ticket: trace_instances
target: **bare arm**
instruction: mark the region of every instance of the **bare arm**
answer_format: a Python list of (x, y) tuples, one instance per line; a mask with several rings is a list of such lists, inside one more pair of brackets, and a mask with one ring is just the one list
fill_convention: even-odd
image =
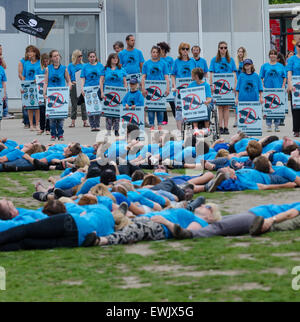
[(48, 68), (46, 68), (45, 73), (45, 77), (43, 89), (43, 94), (45, 99), (47, 99), (47, 91), (48, 83), (49, 75)]
[(100, 79), (100, 84), (101, 98), (104, 99), (104, 86), (105, 76), (101, 76)]

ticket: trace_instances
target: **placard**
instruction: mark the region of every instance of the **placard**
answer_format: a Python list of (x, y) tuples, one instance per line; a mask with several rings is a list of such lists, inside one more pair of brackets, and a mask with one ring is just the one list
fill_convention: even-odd
[(21, 96), (22, 102), (22, 106), (26, 109), (39, 109), (39, 106), (37, 96), (37, 90), (35, 81), (23, 81), (21, 82), (22, 92)]
[(0, 121), (2, 120), (3, 116), (3, 105), (4, 89), (2, 88), (0, 88)]
[(145, 80), (145, 89), (147, 92), (147, 94), (145, 102), (145, 109), (147, 106), (147, 111), (152, 111), (165, 112), (166, 110), (166, 98), (165, 94), (167, 87), (166, 81)]
[(134, 74), (127, 74), (126, 77), (127, 84), (128, 88), (130, 88), (129, 83), (132, 78), (136, 78), (137, 79), (139, 84), (141, 83), (142, 75), (141, 73), (138, 73)]
[(139, 127), (140, 133), (140, 140), (145, 140), (145, 135), (144, 130), (145, 132), (144, 121), (144, 106), (136, 106), (135, 108), (129, 107), (128, 109), (122, 105), (121, 109), (120, 118), (120, 133), (123, 137), (126, 133), (127, 124), (131, 123), (136, 125)]
[(88, 116), (100, 115), (102, 111), (102, 104), (100, 100), (98, 94), (99, 89), (100, 91), (100, 87), (98, 86), (90, 86), (88, 87), (84, 87), (85, 96), (84, 97), (86, 109)]
[(122, 104), (123, 99), (127, 93), (127, 89), (123, 87), (105, 86), (104, 93), (105, 98), (102, 102), (102, 116), (109, 117), (120, 117), (120, 112)]
[(262, 105), (258, 102), (239, 102), (238, 109), (238, 129), (249, 136), (262, 136)]
[(43, 92), (45, 77), (45, 75), (41, 74), (43, 75), (36, 75), (35, 78), (36, 80), (37, 96), (39, 106), (44, 105), (44, 97)]
[(234, 91), (235, 81), (235, 77), (234, 73), (218, 74), (213, 73), (213, 84), (214, 88), (213, 93), (213, 97), (216, 102), (216, 105), (222, 106), (222, 105), (226, 106), (227, 105), (235, 105), (235, 95)]
[(285, 118), (285, 103), (286, 99), (285, 94), (285, 89), (265, 89), (263, 95), (264, 99), (263, 114), (264, 118), (271, 119), (280, 119)]
[(188, 122), (208, 120), (208, 112), (207, 107), (204, 103), (206, 100), (206, 94), (204, 85), (203, 86), (195, 87), (191, 88), (183, 89), (179, 92), (181, 93), (182, 111), (183, 120)]
[(300, 76), (293, 76), (292, 79), (292, 84), (294, 88), (293, 92), (292, 93), (292, 108), (295, 109), (300, 109)]
[(48, 87), (47, 90), (46, 111), (46, 118), (51, 119), (61, 119), (68, 118), (69, 93), (69, 87)]
[(180, 91), (183, 89), (187, 88), (193, 80), (190, 78), (176, 78), (176, 88), (175, 105), (177, 110), (181, 110), (182, 106), (181, 103), (181, 96)]

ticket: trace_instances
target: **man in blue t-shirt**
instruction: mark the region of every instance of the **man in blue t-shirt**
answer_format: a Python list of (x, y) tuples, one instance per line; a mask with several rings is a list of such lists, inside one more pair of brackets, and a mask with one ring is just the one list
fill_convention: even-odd
[(120, 63), (121, 66), (126, 70), (127, 74), (138, 74), (142, 72), (143, 62), (144, 64), (144, 59), (143, 55), (141, 51), (135, 48), (135, 37), (132, 35), (128, 35), (126, 38), (127, 48), (123, 50), (119, 53)]
[(193, 46), (191, 50), (192, 54), (193, 54), (193, 58), (196, 64), (197, 69), (198, 68), (201, 68), (204, 72), (204, 78), (207, 78), (208, 76), (208, 68), (207, 61), (203, 58), (200, 57), (201, 49), (199, 46)]

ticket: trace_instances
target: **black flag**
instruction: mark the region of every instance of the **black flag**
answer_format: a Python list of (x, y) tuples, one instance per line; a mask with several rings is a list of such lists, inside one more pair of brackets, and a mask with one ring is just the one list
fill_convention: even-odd
[(22, 11), (22, 12), (16, 15), (14, 21), (13, 26), (17, 29), (28, 34), (44, 39), (47, 37), (55, 21), (42, 19), (37, 16), (33, 14), (28, 12)]

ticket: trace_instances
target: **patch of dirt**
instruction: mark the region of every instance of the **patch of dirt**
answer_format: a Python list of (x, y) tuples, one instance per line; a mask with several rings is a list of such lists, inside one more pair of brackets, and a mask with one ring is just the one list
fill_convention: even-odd
[(247, 248), (251, 246), (251, 243), (236, 243), (232, 245), (229, 246), (232, 247), (242, 247)]
[(268, 269), (260, 272), (260, 274), (275, 274), (279, 276), (282, 276), (288, 274), (288, 271), (286, 269), (280, 268), (270, 268), (272, 269)]
[(170, 242), (165, 245), (171, 248), (174, 248), (175, 250), (186, 251), (190, 251), (188, 250), (192, 249), (192, 247), (184, 246), (182, 243), (178, 242)]
[(137, 289), (146, 287), (150, 287), (153, 285), (150, 283), (144, 283), (144, 284), (140, 282), (139, 278), (135, 276), (126, 276), (128, 277), (123, 277), (123, 279), (125, 283), (125, 285), (119, 286), (119, 288), (124, 289)]
[(246, 284), (238, 285), (234, 285), (228, 288), (229, 291), (247, 291), (256, 290), (269, 291), (272, 289), (269, 287), (264, 287), (261, 285), (257, 283), (244, 283)]
[(272, 256), (277, 257), (300, 257), (300, 253), (292, 252), (290, 253), (275, 253), (271, 254)]
[(66, 280), (68, 281), (63, 281), (62, 284), (73, 286), (79, 286), (83, 284), (83, 281), (70, 281)]
[(254, 261), (257, 260), (253, 257), (251, 256), (253, 255), (248, 254), (241, 254), (237, 256), (239, 257), (237, 258), (248, 260)]
[(150, 246), (152, 245), (144, 244), (132, 244), (134, 245), (129, 245), (125, 247), (125, 253), (130, 254), (137, 254), (143, 256), (150, 256), (157, 253), (154, 250), (150, 249)]
[(14, 185), (15, 186), (10, 188), (17, 193), (23, 193), (27, 192), (27, 187), (22, 186), (19, 181), (11, 179), (10, 177), (6, 177), (5, 180), (6, 180), (10, 183)]

